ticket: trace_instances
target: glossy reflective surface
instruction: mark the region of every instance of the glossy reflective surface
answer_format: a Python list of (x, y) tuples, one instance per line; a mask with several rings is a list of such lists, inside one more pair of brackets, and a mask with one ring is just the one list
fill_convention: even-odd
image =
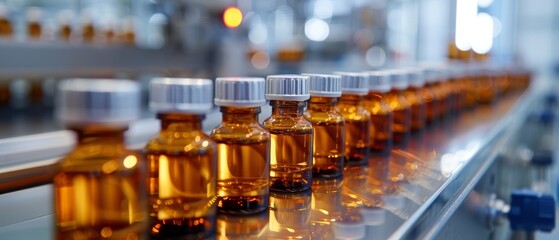
[[(280, 193), (271, 195), (269, 211), (261, 214), (242, 217), (218, 215), (217, 230), (216, 236), (220, 239), (286, 238), (290, 236), (306, 239), (313, 237), (318, 239), (347, 238), (383, 239), (393, 236), (403, 236), (406, 231), (417, 222), (426, 217), (435, 217), (426, 215), (426, 211), (435, 207), (449, 204), (447, 194), (455, 194), (459, 186), (453, 183), (471, 178), (473, 174), (470, 169), (476, 170), (477, 156), (484, 151), (503, 129), (503, 119), (508, 114), (514, 114), (514, 104), (520, 99), (518, 95), (510, 95), (499, 99), (491, 105), (483, 105), (471, 110), (463, 111), (456, 116), (451, 116), (412, 136), (407, 149), (393, 149), (390, 157), (370, 157), (368, 165), (348, 167), (344, 171), (344, 178), (318, 181), (314, 181), (310, 191), (299, 193)], [(0, 235), (15, 237), (42, 231), (45, 239), (49, 239), (53, 218), (51, 214), (44, 217), (18, 223), (19, 229), (12, 226), (0, 228)], [(18, 199), (30, 198), (30, 191), (8, 193)], [(45, 191), (43, 198), (50, 198), (49, 191)], [(21, 231), (22, 227), (28, 231)]]

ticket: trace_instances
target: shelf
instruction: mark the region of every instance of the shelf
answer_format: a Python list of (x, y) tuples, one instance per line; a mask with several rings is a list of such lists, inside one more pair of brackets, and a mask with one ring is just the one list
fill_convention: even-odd
[(113, 46), (72, 44), (41, 42), (21, 43), (0, 41), (0, 79), (7, 79), (21, 77), (31, 78), (60, 77), (114, 76), (115, 74), (130, 73), (145, 73), (167, 71), (179, 71), (196, 67), (195, 62), (189, 62), (188, 54), (172, 49), (145, 49), (129, 46)]
[[(502, 146), (510, 136), (510, 129), (514, 128), (526, 114), (535, 94), (529, 92), (524, 95), (512, 95), (504, 97), (492, 105), (484, 105), (445, 119), (429, 128), (423, 133), (415, 134), (406, 150), (395, 149), (391, 158), (371, 157), (368, 166), (351, 167), (346, 170), (344, 181), (318, 181), (314, 183), (312, 193), (294, 194), (272, 194), (271, 196), (279, 205), (271, 212), (246, 217), (218, 216), (219, 229), (226, 229), (230, 232), (217, 233), (230, 235), (241, 234), (235, 230), (246, 230), (245, 237), (250, 233), (261, 237), (271, 235), (282, 238), (288, 235), (329, 239), (344, 231), (351, 235), (366, 234), (365, 239), (375, 238), (384, 239), (419, 239), (435, 237), (486, 170), (497, 157)], [(0, 211), (14, 217), (0, 223), (0, 235), (12, 238), (30, 238), (52, 236), (52, 220), (51, 185), (44, 181), (24, 190), (2, 189), (4, 193), (0, 199)], [(9, 172), (13, 174), (27, 169), (36, 170), (37, 164), (43, 163), (45, 171), (51, 168), (50, 164), (73, 144), (70, 140), (60, 146), (53, 146), (37, 151), (45, 154), (42, 160), (30, 160), (3, 168), (0, 172), (0, 183), (6, 183), (5, 174)], [(7, 139), (0, 143), (0, 151), (8, 146), (21, 146), (24, 141), (27, 145), (17, 154), (24, 154), (41, 142), (55, 142), (59, 139), (72, 139), (69, 132), (57, 132), (23, 139)], [(139, 149), (147, 139), (157, 131), (157, 121), (145, 120), (133, 126), (127, 136), (129, 145)], [(214, 112), (204, 124), (206, 129), (213, 127), (219, 120), (219, 114)], [(32, 209), (21, 208), (21, 199), (26, 205), (34, 205)], [(295, 201), (298, 205), (297, 211), (291, 211)], [(20, 159), (15, 153), (11, 158)], [(281, 233), (273, 232), (283, 228)], [(4, 160), (0, 154), (0, 162)]]

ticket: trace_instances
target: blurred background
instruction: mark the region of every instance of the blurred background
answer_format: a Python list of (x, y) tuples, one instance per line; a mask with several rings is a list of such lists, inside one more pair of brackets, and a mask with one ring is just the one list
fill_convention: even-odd
[(522, 64), (534, 70), (536, 74), (552, 74), (559, 57), (556, 41), (559, 28), (559, 2), (551, 0), (354, 0), (348, 1), (326, 0), (182, 0), (0, 0), (0, 138), (4, 138), (57, 130), (63, 128), (53, 118), (52, 111), (57, 80), (74, 77), (134, 78), (145, 86), (149, 79), (156, 76), (213, 78), (219, 76), (264, 76), (268, 74), (342, 70), (363, 70), (379, 68), (389, 65), (429, 61), (438, 62), (450, 59), (461, 61), (484, 61), (502, 64)]

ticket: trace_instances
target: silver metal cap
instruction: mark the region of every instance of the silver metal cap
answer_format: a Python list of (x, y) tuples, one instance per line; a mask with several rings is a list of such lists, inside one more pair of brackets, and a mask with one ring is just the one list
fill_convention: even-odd
[(389, 72), (385, 71), (370, 71), (372, 72), (367, 72), (369, 76), (368, 77), (368, 84), (369, 90), (370, 92), (374, 92), (385, 93), (390, 91), (391, 87), (390, 79), (390, 75)]
[(309, 77), (309, 92), (310, 96), (325, 97), (337, 97), (341, 96), (341, 78), (339, 75), (317, 74), (313, 74), (303, 73), (302, 75)]
[(155, 78), (150, 83), (150, 100), (149, 105), (151, 110), (159, 113), (172, 112), (176, 112), (198, 114), (203, 114), (209, 112), (213, 106), (213, 84), (211, 80), (207, 79), (175, 78)]
[(341, 76), (341, 90), (343, 94), (365, 95), (369, 92), (368, 83), (368, 74), (364, 73), (352, 72), (336, 72), (333, 74), (337, 74)]
[(221, 106), (248, 107), (258, 107), (263, 105), (266, 103), (265, 94), (265, 82), (264, 78), (240, 77), (231, 77), (227, 78), (216, 78), (215, 96), (214, 100), (216, 105)]
[(271, 100), (299, 101), (304, 101), (310, 99), (309, 90), (309, 77), (300, 75), (271, 75), (266, 77), (266, 99)]
[(416, 88), (420, 88), (424, 86), (425, 84), (425, 80), (423, 74), (423, 70), (420, 68), (407, 68), (406, 71), (407, 72), (409, 85)]
[(407, 77), (408, 77), (406, 72), (404, 70), (400, 69), (392, 69), (390, 70), (386, 70), (389, 72), (390, 78), (390, 83), (393, 89), (399, 90), (403, 90), (407, 89), (409, 85)]
[(59, 90), (57, 98), (56, 111), (57, 117), (63, 122), (68, 125), (81, 125), (94, 123), (116, 125), (127, 125), (131, 122), (138, 119), (140, 115), (140, 88), (139, 84), (130, 80), (104, 79), (69, 79), (62, 81), (59, 85)]

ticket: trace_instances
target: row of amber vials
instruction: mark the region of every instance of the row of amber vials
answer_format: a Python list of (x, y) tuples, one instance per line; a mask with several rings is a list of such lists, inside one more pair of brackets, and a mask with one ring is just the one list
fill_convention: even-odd
[[(341, 73), (326, 76), (314, 75), (313, 79), (320, 81), (319, 87), (310, 87), (310, 77), (298, 75), (274, 75), (263, 78), (218, 78), (213, 99), (213, 82), (205, 79), (155, 79), (150, 84), (150, 106), (161, 120), (161, 132), (146, 145), (147, 166), (140, 155), (125, 148), (124, 134), (129, 124), (140, 116), (140, 88), (137, 83), (127, 80), (68, 80), (61, 83), (57, 114), (69, 129), (76, 131), (78, 139), (75, 149), (59, 162), (60, 171), (54, 178), (56, 233), (57, 239), (144, 238), (149, 234), (151, 238), (160, 239), (169, 237), (206, 238), (215, 235), (217, 211), (230, 214), (249, 214), (264, 211), (276, 203), (268, 203), (270, 190), (278, 194), (307, 191), (311, 184), (313, 157), (317, 166), (323, 169), (320, 161), (326, 159), (326, 169), (342, 168), (344, 157), (348, 163), (362, 163), (368, 158), (369, 146), (374, 154), (390, 153), (395, 122), (389, 94), (397, 94), (396, 100), (408, 103), (411, 132), (421, 127), (422, 109), (429, 111), (429, 100), (446, 101), (460, 95), (447, 90), (444, 100), (435, 96), (445, 82), (437, 84), (427, 76), (427, 85), (422, 86), (421, 70), (396, 73), (402, 75), (395, 79), (389, 72), (381, 71), (366, 73)], [(210, 137), (204, 134), (201, 123), (205, 114), (212, 109), (214, 101), (223, 114), (222, 124), (215, 128)], [(337, 123), (334, 131), (325, 131), (313, 136), (313, 115), (330, 113), (320, 120)], [(463, 91), (464, 101), (471, 90), (466, 83), (480, 84), (473, 74), (464, 74), (450, 81)], [(523, 89), (527, 76), (519, 74), (512, 74), (506, 78), (511, 89)], [(272, 116), (264, 121), (264, 127), (258, 123), (258, 115), (266, 97), (273, 109)], [(337, 177), (336, 171), (315, 171), (320, 178)], [(327, 97), (309, 93), (309, 88), (336, 93)], [(319, 142), (328, 139), (332, 142), (313, 149), (313, 140)], [(310, 101), (309, 111), (305, 114), (306, 104), (311, 94), (316, 97)], [(403, 88), (402, 79), (407, 79), (410, 86)], [(501, 82), (497, 86), (507, 86)], [(149, 195), (149, 205), (145, 200)]]

